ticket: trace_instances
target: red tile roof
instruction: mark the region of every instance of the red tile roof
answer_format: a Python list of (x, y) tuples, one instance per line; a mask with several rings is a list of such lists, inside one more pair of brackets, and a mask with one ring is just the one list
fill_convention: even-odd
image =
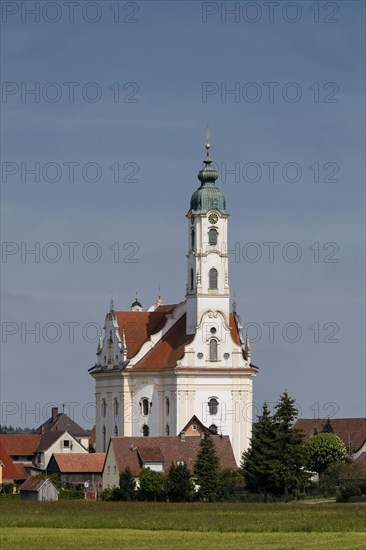
[(14, 463), (14, 465), (18, 473), (18, 475), (17, 479), (20, 480), (25, 480), (29, 478), (30, 476), (30, 475), (26, 470), (23, 464), (21, 463)]
[(16, 467), (10, 458), (10, 457), (2, 443), (0, 441), (0, 459), (4, 465), (2, 473), (3, 480), (14, 480), (19, 479), (19, 473)]
[(76, 453), (72, 454), (60, 453), (56, 453), (53, 455), (61, 473), (102, 473), (105, 459), (106, 453)]
[[(335, 434), (339, 436), (347, 447), (348, 449), (351, 444), (351, 448), (355, 451), (361, 448), (366, 439), (366, 418), (346, 418), (344, 419), (330, 419), (331, 424)], [(315, 427), (320, 434), (327, 419), (300, 419), (295, 422), (294, 427), (303, 431), (306, 437), (311, 436)]]
[(33, 455), (40, 442), (41, 436), (39, 435), (17, 434), (13, 435), (5, 434), (0, 434), (0, 443), (3, 445), (10, 456), (22, 456)]
[[(184, 441), (178, 436), (158, 436), (156, 437), (111, 437), (110, 444), (113, 448), (117, 463), (119, 474), (121, 474), (127, 466), (135, 476), (139, 476), (142, 465), (139, 456), (153, 456), (160, 451), (164, 459), (163, 470), (166, 475), (172, 463), (178, 461), (184, 461), (192, 473), (200, 445), (200, 438), (193, 436), (186, 436)], [(221, 466), (236, 469), (237, 467), (230, 441), (229, 436), (222, 437), (212, 435), (213, 439)]]
[(195, 335), (186, 335), (186, 315), (184, 314), (170, 329), (162, 338), (133, 368), (134, 371), (147, 371), (151, 370), (156, 371), (171, 370), (175, 368), (177, 363), (184, 355), (184, 349), (193, 339)]
[(164, 326), (166, 322), (166, 315), (172, 312), (176, 305), (159, 306), (154, 312), (146, 312), (116, 311), (115, 314), (117, 318), (120, 336), (122, 339), (123, 330), (125, 333), (128, 357), (129, 359), (135, 356), (145, 342), (149, 340), (151, 336), (161, 330)]

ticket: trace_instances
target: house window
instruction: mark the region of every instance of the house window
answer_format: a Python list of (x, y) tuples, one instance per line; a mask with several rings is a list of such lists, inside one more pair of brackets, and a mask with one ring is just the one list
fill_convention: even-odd
[(192, 430), (197, 430), (197, 425), (196, 424), (192, 424)]
[(193, 290), (194, 288), (194, 272), (192, 268), (190, 271), (190, 290)]
[(191, 231), (191, 249), (193, 250), (195, 246), (195, 232), (193, 228)]
[(177, 466), (183, 466), (185, 465), (185, 461), (181, 460), (177, 460), (176, 463)]
[(103, 426), (102, 431), (102, 442), (103, 452), (106, 452), (106, 430), (105, 426)]
[(218, 400), (215, 398), (210, 398), (208, 403), (209, 413), (211, 415), (216, 415), (218, 411)]
[(149, 413), (149, 401), (147, 398), (143, 398), (141, 402), (140, 401), (141, 414), (145, 416), (147, 416)]
[(117, 438), (118, 434), (118, 428), (116, 424), (114, 430), (114, 434)]
[(142, 428), (142, 432), (143, 436), (147, 437), (148, 435), (149, 437), (149, 428), (145, 423)]
[(217, 340), (213, 339), (211, 339), (209, 343), (209, 354), (210, 360), (211, 362), (215, 362), (218, 360), (217, 357), (217, 351), (218, 345)]
[(63, 447), (66, 448), (70, 448), (70, 441), (68, 440), (64, 440), (63, 443)]
[(215, 268), (211, 268), (209, 272), (209, 289), (213, 290), (218, 288), (218, 273), (216, 269)]
[(169, 398), (166, 398), (165, 400), (166, 416), (169, 416), (170, 410), (170, 402)]
[(208, 235), (209, 241), (209, 245), (213, 246), (217, 244), (218, 236), (217, 230), (212, 228), (211, 230), (210, 228)]
[(170, 434), (170, 429), (169, 424), (166, 424), (165, 433), (166, 436), (169, 436)]

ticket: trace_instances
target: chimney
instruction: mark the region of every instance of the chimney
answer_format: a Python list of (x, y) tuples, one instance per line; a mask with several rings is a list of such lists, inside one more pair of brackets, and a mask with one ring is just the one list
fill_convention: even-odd
[(185, 442), (186, 438), (185, 433), (185, 431), (181, 431), (179, 435), (180, 435), (180, 440), (184, 442)]
[(57, 418), (58, 412), (58, 407), (52, 407), (52, 420), (55, 420), (56, 416)]

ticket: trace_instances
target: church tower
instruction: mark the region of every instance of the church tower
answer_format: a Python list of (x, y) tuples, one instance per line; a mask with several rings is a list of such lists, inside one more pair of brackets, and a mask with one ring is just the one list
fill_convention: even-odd
[(226, 203), (224, 195), (215, 184), (219, 174), (211, 167), (212, 162), (209, 155), (210, 144), (206, 143), (207, 152), (204, 167), (198, 175), (201, 185), (191, 198), (190, 208), (187, 215), (188, 221), (188, 263), (186, 299), (187, 303), (187, 334), (194, 334), (204, 312), (212, 308), (212, 303), (215, 303), (215, 309), (221, 312), (225, 320), (229, 324), (230, 297), (228, 279), (227, 226), (228, 214), (226, 210)]

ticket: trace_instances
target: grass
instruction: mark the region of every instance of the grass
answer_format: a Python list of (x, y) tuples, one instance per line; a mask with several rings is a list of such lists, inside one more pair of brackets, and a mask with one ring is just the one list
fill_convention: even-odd
[(299, 548), (304, 549), (329, 548), (333, 550), (354, 549), (365, 549), (365, 528), (366, 504), (348, 504), (320, 503), (316, 504), (298, 503), (257, 504), (239, 503), (206, 504), (200, 503), (183, 504), (161, 503), (121, 503), (70, 501), (50, 503), (3, 500), (0, 504), (2, 534), (1, 549), (39, 549), (40, 545), (57, 545), (58, 550), (74, 548), (77, 540), (77, 547), (81, 549), (100, 544), (107, 548), (126, 548), (138, 543), (142, 548), (185, 548), (206, 549), (209, 544), (212, 548), (248, 549), (257, 548), (274, 550)]

